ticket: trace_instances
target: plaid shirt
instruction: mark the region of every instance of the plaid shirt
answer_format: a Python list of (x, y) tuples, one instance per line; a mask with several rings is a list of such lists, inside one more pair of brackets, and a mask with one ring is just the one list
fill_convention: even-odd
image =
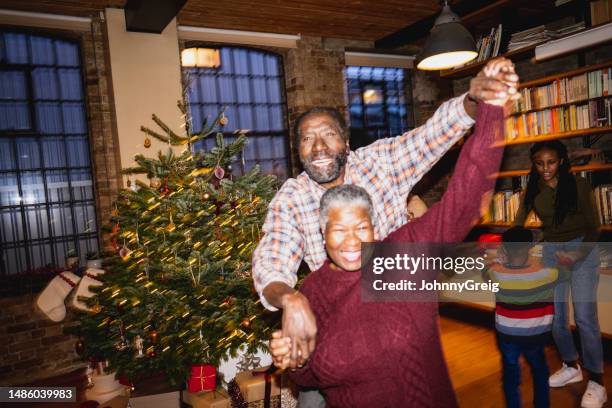
[[(463, 95), (445, 102), (424, 125), (397, 137), (384, 139), (350, 153), (346, 165), (344, 184), (355, 184), (364, 188), (370, 195), (374, 208), (374, 224), (376, 239), (382, 239), (407, 222), (406, 198), (412, 188), (448, 150), (474, 124), (474, 120), (464, 111)], [(287, 179), (270, 203), (263, 229), (263, 236), (253, 254), (252, 269), (254, 285), (264, 306), (270, 310), (278, 310), (268, 303), (262, 293), (267, 284), (275, 281), (282, 282), (292, 287), (296, 284), (298, 268), (303, 258), (312, 272), (322, 266), (327, 257), (319, 222), (319, 202), (326, 189), (311, 179), (304, 171), (297, 178)]]

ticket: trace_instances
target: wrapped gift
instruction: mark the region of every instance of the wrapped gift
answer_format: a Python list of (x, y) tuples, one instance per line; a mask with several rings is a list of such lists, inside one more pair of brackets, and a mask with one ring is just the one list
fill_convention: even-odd
[(266, 382), (269, 381), (270, 393), (270, 397), (280, 396), (281, 387), (280, 380), (281, 380), (280, 375), (276, 374), (268, 367), (260, 369), (240, 372), (236, 375), (235, 380), (245, 401), (249, 403), (255, 401), (264, 400), (266, 392)]
[(211, 365), (202, 364), (204, 365), (192, 365), (191, 370), (191, 375), (188, 382), (188, 392), (195, 393), (203, 391), (212, 391), (216, 389), (216, 368)]
[(180, 408), (180, 388), (170, 385), (165, 378), (163, 374), (158, 374), (145, 378), (134, 380), (134, 391), (131, 392), (129, 401), (131, 408)]
[(222, 389), (218, 390), (196, 393), (191, 393), (187, 391), (182, 391), (183, 402), (194, 408), (230, 408), (230, 400), (228, 394)]

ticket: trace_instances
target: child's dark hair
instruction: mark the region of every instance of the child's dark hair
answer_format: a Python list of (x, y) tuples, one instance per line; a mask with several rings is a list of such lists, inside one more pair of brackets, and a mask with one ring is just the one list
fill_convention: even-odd
[(533, 246), (533, 235), (531, 231), (521, 226), (515, 226), (505, 231), (502, 235), (502, 244), (507, 255), (518, 256), (526, 254)]
[[(566, 146), (561, 142), (557, 140), (534, 143), (530, 151), (530, 157), (533, 163), (534, 155), (544, 149), (555, 151), (561, 161), (558, 168), (558, 179), (553, 220), (554, 225), (560, 225), (568, 214), (576, 211), (578, 202), (577, 193), (576, 179), (570, 171), (570, 162)], [(534, 208), (535, 199), (539, 192), (539, 183), (540, 177), (536, 169), (535, 163), (532, 167), (529, 178), (524, 200), (527, 213)]]
[(505, 231), (502, 235), (502, 243), (533, 243), (533, 235), (531, 231), (523, 227), (519, 226), (515, 226)]

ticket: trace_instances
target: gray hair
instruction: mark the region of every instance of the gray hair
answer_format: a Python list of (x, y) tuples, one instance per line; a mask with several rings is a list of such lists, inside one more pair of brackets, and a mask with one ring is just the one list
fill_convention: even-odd
[(329, 189), (324, 193), (320, 201), (320, 226), (322, 231), (324, 231), (328, 221), (330, 208), (345, 207), (351, 205), (361, 205), (367, 209), (370, 219), (373, 215), (373, 205), (370, 197), (365, 189), (356, 185), (348, 184), (343, 184)]

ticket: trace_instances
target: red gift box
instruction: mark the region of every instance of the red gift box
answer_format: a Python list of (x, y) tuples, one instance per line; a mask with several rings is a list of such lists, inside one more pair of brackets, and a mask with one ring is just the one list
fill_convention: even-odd
[(216, 367), (211, 365), (192, 365), (191, 370), (191, 375), (188, 382), (188, 391), (194, 393), (205, 391), (211, 391), (216, 389)]

